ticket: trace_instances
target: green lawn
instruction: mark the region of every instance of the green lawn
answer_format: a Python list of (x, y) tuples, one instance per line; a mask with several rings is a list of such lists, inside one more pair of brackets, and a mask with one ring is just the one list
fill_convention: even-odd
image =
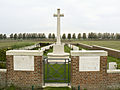
[[(67, 41), (63, 43), (82, 43), (90, 45), (98, 45), (107, 47), (120, 50), (120, 41), (70, 41), (72, 42)], [(49, 43), (47, 42), (52, 43), (54, 42), (52, 41), (45, 41), (31, 40), (0, 40), (0, 48), (4, 48), (9, 47), (16, 45), (28, 43), (41, 43), (39, 42), (44, 43), (42, 42), (47, 43)]]
[[(96, 45), (103, 46), (111, 48), (120, 50), (120, 41), (81, 41), (81, 43), (82, 43), (90, 45)], [(119, 59), (112, 57), (108, 56), (107, 61), (108, 65), (107, 65), (109, 68), (109, 62), (116, 62), (118, 66), (117, 67), (119, 70), (120, 68), (120, 59)]]
[[(4, 61), (5, 62), (6, 60), (6, 51), (11, 49), (15, 49), (27, 46), (33, 45), (36, 43), (34, 42), (30, 41), (32, 42), (26, 41), (14, 41), (10, 40), (12, 41), (8, 41), (4, 40), (6, 41), (0, 41), (0, 61)], [(4, 63), (0, 63), (0, 68), (6, 68), (6, 67), (5, 63)]]
[(66, 45), (64, 46), (64, 50), (66, 53), (70, 53), (71, 49), (72, 48), (68, 47), (68, 45)]
[(82, 43), (90, 45), (97, 45), (106, 47), (120, 50), (120, 41), (80, 41), (80, 43)]
[(7, 47), (11, 48), (9, 47), (16, 48), (27, 46), (32, 45), (34, 44), (39, 42), (37, 41), (35, 41), (33, 40), (34, 41), (30, 40), (32, 41), (26, 40), (3, 40), (5, 41), (1, 40), (3, 41), (0, 40), (0, 48), (9, 48)]
[(120, 69), (120, 60), (116, 58), (108, 56), (107, 61), (107, 65), (108, 63), (107, 67), (109, 67), (109, 62), (116, 62), (117, 64), (117, 69)]
[(43, 55), (46, 56), (47, 56), (48, 53), (52, 53), (53, 52), (53, 48), (52, 46), (49, 50), (45, 50)]
[[(45, 87), (47, 88), (35, 89), (34, 87), (34, 90), (73, 90), (71, 88), (67, 87)], [(0, 87), (0, 90), (23, 90), (19, 87), (15, 87), (14, 85), (4, 88), (1, 89)], [(32, 90), (32, 86), (31, 85), (31, 90)], [(25, 90), (27, 90), (26, 88)]]

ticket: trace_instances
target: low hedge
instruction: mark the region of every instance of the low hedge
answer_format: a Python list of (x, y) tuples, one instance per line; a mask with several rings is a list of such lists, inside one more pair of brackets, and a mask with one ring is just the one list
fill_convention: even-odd
[(1, 49), (0, 50), (0, 68), (6, 68), (6, 51), (12, 49), (10, 48), (3, 48)]

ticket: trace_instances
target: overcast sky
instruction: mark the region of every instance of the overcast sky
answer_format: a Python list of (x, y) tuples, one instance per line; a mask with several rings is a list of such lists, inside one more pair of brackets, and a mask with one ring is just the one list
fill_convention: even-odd
[(77, 33), (82, 32), (80, 33), (87, 32), (109, 32), (120, 33), (120, 0), (0, 0), (0, 33), (8, 33), (6, 34), (15, 33), (22, 33), (24, 32), (29, 33), (33, 32), (46, 33), (56, 33), (56, 27), (57, 23), (56, 22), (57, 18), (52, 16), (55, 13), (57, 13), (57, 8), (59, 8), (61, 9), (61, 13), (64, 13), (64, 17), (61, 18), (61, 32), (63, 33), (67, 33), (71, 32), (72, 33)]

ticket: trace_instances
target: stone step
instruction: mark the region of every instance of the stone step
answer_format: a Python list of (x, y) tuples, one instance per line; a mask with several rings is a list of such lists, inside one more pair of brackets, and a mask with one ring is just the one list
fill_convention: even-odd
[(48, 87), (67, 87), (71, 88), (71, 85), (68, 85), (68, 83), (45, 83), (45, 86), (44, 84), (43, 88)]

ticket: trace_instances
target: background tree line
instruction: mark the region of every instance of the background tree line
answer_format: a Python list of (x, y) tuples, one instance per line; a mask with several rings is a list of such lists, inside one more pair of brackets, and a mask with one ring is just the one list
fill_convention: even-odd
[[(85, 33), (81, 33), (77, 34), (73, 33), (72, 35), (71, 33), (65, 34), (65, 33), (60, 37), (64, 40), (67, 39), (70, 40), (74, 40), (72, 39), (76, 40), (74, 39), (79, 40), (87, 39), (90, 40), (107, 40), (105, 39), (111, 40), (109, 39), (113, 40), (117, 40), (120, 39), (120, 33), (95, 33), (91, 32), (87, 34)], [(56, 37), (54, 33), (49, 33), (47, 37), (45, 34), (46, 33), (13, 33), (15, 34), (11, 33), (8, 37), (6, 34), (0, 34), (0, 39), (15, 39), (13, 40), (22, 39), (24, 40), (25, 39), (55, 39)]]

